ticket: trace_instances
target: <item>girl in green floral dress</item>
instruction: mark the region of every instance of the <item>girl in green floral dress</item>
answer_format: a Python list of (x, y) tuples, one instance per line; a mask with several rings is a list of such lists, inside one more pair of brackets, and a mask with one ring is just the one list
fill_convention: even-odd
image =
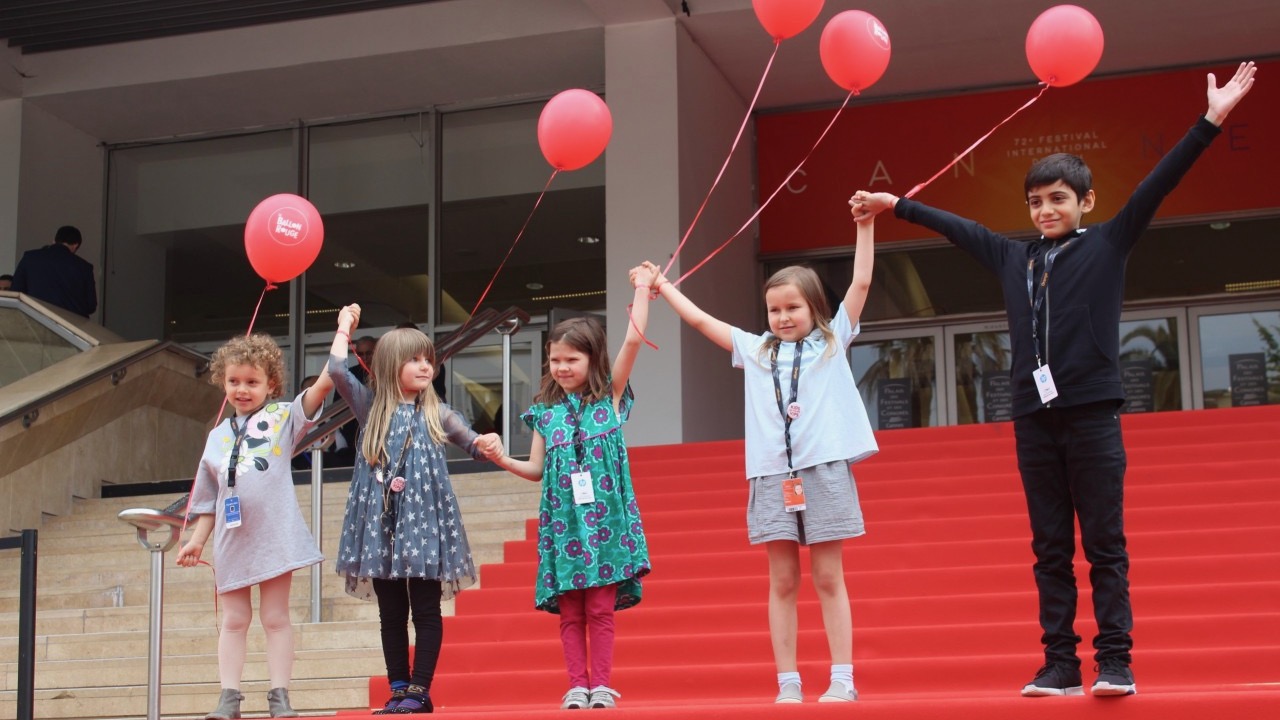
[(613, 365), (609, 365), (605, 332), (593, 318), (574, 318), (560, 323), (549, 333), (546, 370), (534, 405), (521, 416), (534, 432), (529, 460), (514, 460), (499, 447), (491, 448), (487, 457), (514, 474), (542, 484), (538, 539), (539, 562), (535, 602), (536, 608), (560, 615), (560, 630), (570, 688), (561, 701), (564, 709), (613, 707), (619, 694), (610, 685), (614, 639), (614, 611), (632, 607), (641, 600), (641, 578), (650, 572), (648, 550), (630, 476), (627, 453), (620, 426), (629, 418), (633, 397), (628, 381), (647, 321), (651, 271), (642, 267), (631, 270), (636, 294), (626, 337)]

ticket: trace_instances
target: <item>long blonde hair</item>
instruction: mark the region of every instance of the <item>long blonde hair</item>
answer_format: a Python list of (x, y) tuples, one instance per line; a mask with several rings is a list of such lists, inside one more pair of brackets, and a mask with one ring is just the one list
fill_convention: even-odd
[[(391, 459), (385, 442), (396, 410), (404, 400), (399, 382), (400, 372), (404, 365), (419, 355), (425, 355), (432, 366), (436, 366), (436, 355), (433, 343), (425, 334), (415, 329), (396, 329), (385, 334), (377, 341), (370, 365), (369, 382), (373, 397), (365, 425), (361, 451), (370, 466), (377, 467), (383, 458)], [(415, 401), (426, 422), (431, 441), (437, 444), (443, 443), (446, 438), (440, 419), (440, 401), (431, 385), (417, 394)]]
[[(779, 286), (790, 285), (797, 289), (809, 307), (814, 324), (823, 334), (827, 343), (827, 349), (823, 357), (830, 357), (835, 351), (837, 340), (830, 326), (831, 310), (821, 281), (815, 271), (805, 266), (787, 266), (774, 273), (764, 285), (764, 293)], [(759, 349), (759, 358), (763, 359), (782, 343), (779, 337), (771, 334)]]
[(555, 380), (549, 369), (550, 347), (551, 343), (563, 343), (588, 356), (587, 386), (582, 393), (583, 405), (608, 397), (612, 398), (612, 388), (609, 380), (611, 371), (605, 331), (594, 317), (584, 316), (565, 320), (557, 324), (548, 334), (546, 355), (547, 359), (539, 391), (534, 400), (548, 405), (562, 400), (566, 395), (565, 391)]

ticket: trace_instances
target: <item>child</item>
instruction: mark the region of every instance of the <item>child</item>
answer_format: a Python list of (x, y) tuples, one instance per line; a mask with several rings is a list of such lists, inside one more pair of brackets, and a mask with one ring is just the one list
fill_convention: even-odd
[(1043, 236), (1029, 242), (1016, 242), (962, 218), (890, 194), (858, 192), (851, 201), (856, 217), (868, 217), (892, 207), (897, 216), (932, 229), (971, 254), (999, 277), (1004, 291), (1011, 343), (1016, 451), (1031, 523), (1045, 663), (1022, 691), (1022, 696), (1079, 695), (1083, 690), (1074, 625), (1077, 597), (1073, 567), (1075, 518), (1079, 519), (1082, 546), (1088, 559), (1098, 633), (1094, 641), (1097, 678), (1091, 693), (1102, 696), (1135, 694), (1137, 688), (1130, 668), (1132, 615), (1128, 587), (1128, 557), (1123, 529), (1123, 489), (1126, 460), (1117, 411), (1124, 400), (1118, 361), (1119, 330), (1126, 260), (1163, 200), (1217, 134), (1222, 121), (1253, 85), (1255, 65), (1242, 62), (1233, 78), (1220, 89), (1208, 74), (1208, 112), (1160, 162), (1113, 219), (1086, 230), (1080, 224), (1095, 203), (1091, 174), (1081, 158), (1061, 153), (1038, 160), (1026, 175), (1024, 188), (1032, 222)]
[(223, 617), (217, 650), (222, 691), (217, 708), (205, 717), (209, 720), (240, 718), (240, 683), (246, 652), (246, 634), (252, 616), (251, 585), (260, 586), (259, 618), (266, 635), (266, 655), (271, 688), (267, 694), (271, 717), (298, 717), (290, 706), (287, 690), (293, 665), (293, 630), (288, 609), (292, 571), (324, 561), (297, 505), (290, 464), (295, 446), (321, 412), (322, 402), (332, 385), (326, 373), (288, 404), (273, 402), (283, 385), (283, 353), (269, 335), (259, 334), (231, 339), (212, 356), (211, 382), (222, 385), (235, 415), (210, 432), (193, 487), (189, 513), (197, 516), (190, 540), (178, 551), (177, 564), (191, 568), (199, 562), (205, 543), (215, 528), (216, 585)]
[(864, 525), (850, 465), (879, 451), (845, 352), (859, 331), (858, 320), (869, 290), (873, 266), (873, 224), (858, 223), (853, 279), (836, 314), (833, 318), (820, 280), (810, 268), (791, 266), (776, 272), (764, 287), (770, 333), (753, 335), (706, 314), (659, 274), (654, 287), (683, 320), (732, 355), (733, 365), (744, 369), (746, 413), (746, 469), (750, 485), (747, 518), (750, 543), (766, 545), (769, 564), (769, 625), (779, 684), (776, 703), (800, 703), (803, 699), (796, 655), (800, 544), (809, 546), (814, 586), (819, 596), (832, 662), (830, 685), (818, 702), (849, 702), (857, 699), (852, 664), (852, 622), (843, 569), (843, 540), (864, 535)]
[[(431, 387), (436, 359), (433, 342), (417, 329), (395, 329), (379, 339), (372, 355), (366, 388), (345, 365), (352, 331), (359, 325), (360, 307), (353, 304), (341, 309), (327, 369), (340, 396), (349, 404), (360, 427), (355, 464), (338, 552), (337, 572), (346, 578), (347, 593), (364, 600), (377, 596), (383, 652), (393, 696), (377, 714), (416, 714), (434, 711), (429, 693), (442, 642), (441, 602), (476, 582), (476, 573), (449, 476), (443, 443), (447, 440), (481, 459), (481, 450), (497, 440), (497, 435), (477, 436), (457, 411), (439, 402)], [(415, 633), (415, 661), (410, 674), (407, 626), (411, 609)]]
[[(562, 709), (613, 708), (620, 694), (611, 687), (615, 611), (632, 607), (641, 601), (641, 578), (650, 572), (648, 550), (630, 477), (629, 463), (620, 425), (628, 419), (633, 401), (629, 378), (647, 322), (651, 270), (635, 268), (633, 282), (636, 288), (626, 338), (610, 369), (605, 332), (593, 318), (574, 318), (558, 323), (548, 336), (546, 370), (533, 406), (521, 416), (534, 432), (529, 460), (523, 462), (506, 456), (500, 444), (492, 449), (488, 458), (516, 475), (542, 483), (538, 545), (539, 559), (535, 607), (560, 615), (560, 631), (570, 688), (562, 700)], [(591, 663), (588, 671), (588, 637)]]

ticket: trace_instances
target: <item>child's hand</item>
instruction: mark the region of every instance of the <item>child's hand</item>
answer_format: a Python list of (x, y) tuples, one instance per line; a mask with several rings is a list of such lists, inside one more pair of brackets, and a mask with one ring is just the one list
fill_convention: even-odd
[(1216, 84), (1216, 77), (1212, 72), (1207, 75), (1208, 87), (1208, 109), (1205, 117), (1216, 126), (1220, 126), (1222, 122), (1239, 101), (1249, 92), (1253, 85), (1256, 68), (1255, 63), (1251, 62), (1241, 63), (1234, 76), (1219, 89)]
[(870, 193), (866, 191), (858, 191), (850, 199), (851, 213), (856, 222), (865, 222), (885, 210), (893, 208), (898, 198), (888, 193)]
[(203, 544), (193, 541), (189, 541), (180, 548), (176, 561), (178, 565), (184, 567), (193, 567), (198, 564), (203, 548)]
[(647, 289), (652, 288), (656, 274), (654, 270), (650, 265), (642, 264), (631, 269), (629, 275), (633, 286), (639, 289)]
[(361, 311), (359, 304), (352, 304), (343, 307), (339, 312), (338, 323), (339, 330), (350, 332), (358, 327)]
[(488, 433), (477, 438), (476, 443), (482, 454), (486, 459), (495, 462), (502, 458), (505, 454), (502, 442), (500, 436), (495, 433)]

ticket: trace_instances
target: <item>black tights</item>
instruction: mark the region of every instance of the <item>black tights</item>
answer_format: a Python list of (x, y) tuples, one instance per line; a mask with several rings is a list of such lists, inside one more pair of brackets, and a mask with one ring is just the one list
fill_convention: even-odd
[[(392, 682), (408, 682), (430, 689), (440, 652), (443, 634), (441, 611), (442, 586), (440, 581), (417, 578), (392, 580), (373, 579), (373, 586), (378, 600), (381, 638), (388, 679)], [(411, 609), (415, 635), (415, 660), (411, 677), (409, 666), (408, 623)]]

